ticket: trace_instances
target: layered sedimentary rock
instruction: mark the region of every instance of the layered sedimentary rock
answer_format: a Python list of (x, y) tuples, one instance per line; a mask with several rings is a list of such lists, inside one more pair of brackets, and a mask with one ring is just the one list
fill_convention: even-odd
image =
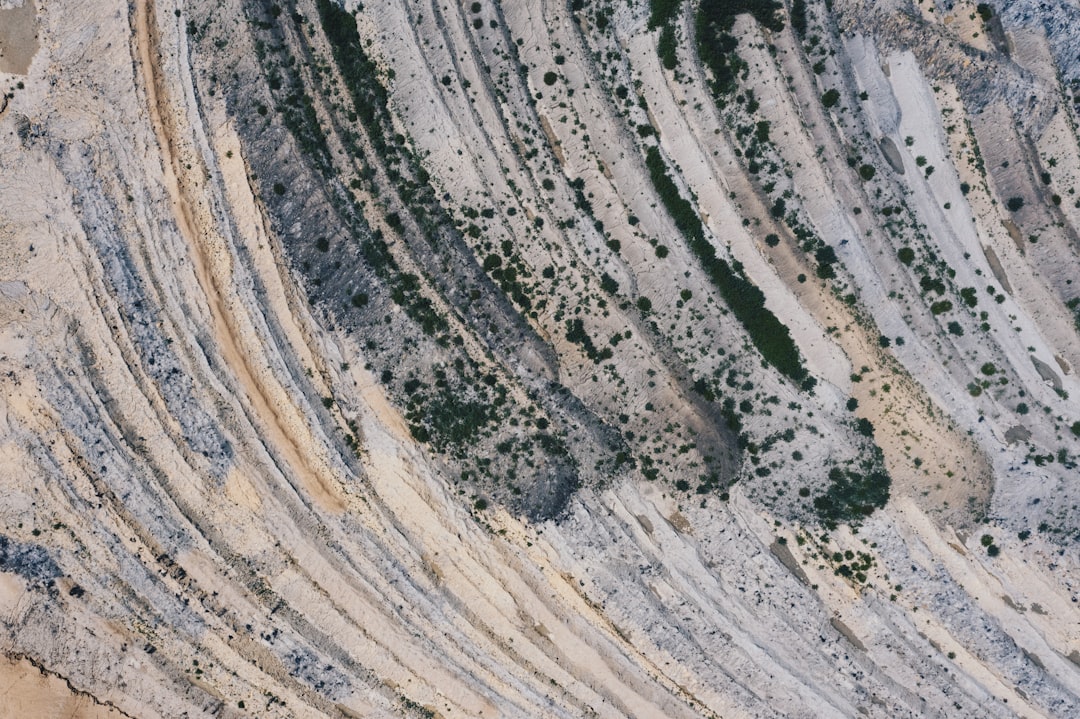
[(1080, 436), (1080, 304), (1077, 13), (1068, 2), (643, 2), (209, 1), (0, 3), (0, 576), (5, 683), (13, 712), (28, 716), (1029, 716), (1075, 716), (1080, 700), (1076, 484)]

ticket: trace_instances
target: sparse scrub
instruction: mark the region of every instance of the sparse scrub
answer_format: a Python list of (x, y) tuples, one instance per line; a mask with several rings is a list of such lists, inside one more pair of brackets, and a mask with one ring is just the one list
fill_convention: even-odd
[(800, 356), (788, 329), (764, 305), (764, 293), (741, 274), (741, 267), (731, 267), (724, 259), (717, 256), (715, 249), (706, 237), (701, 220), (691, 204), (683, 198), (673, 180), (668, 176), (666, 166), (657, 148), (651, 145), (647, 151), (646, 165), (654, 186), (676, 225), (688, 240), (691, 249), (702, 263), (706, 272), (767, 362), (795, 381), (802, 382), (808, 378)]

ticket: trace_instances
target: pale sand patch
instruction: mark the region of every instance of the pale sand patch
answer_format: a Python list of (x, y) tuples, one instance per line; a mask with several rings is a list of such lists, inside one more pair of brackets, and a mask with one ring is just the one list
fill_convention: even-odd
[(37, 719), (116, 719), (126, 715), (111, 707), (97, 703), (91, 695), (73, 690), (65, 680), (55, 675), (44, 673), (27, 660), (4, 657), (0, 659), (0, 699), (3, 703), (2, 714), (8, 717), (22, 717)]
[(235, 503), (256, 513), (261, 509), (262, 501), (255, 487), (241, 469), (234, 467), (230, 471), (226, 479), (225, 491), (227, 496)]
[(22, 75), (26, 75), (39, 46), (37, 31), (38, 26), (36, 9), (34, 0), (26, 0), (22, 5), (0, 10), (0, 72)]

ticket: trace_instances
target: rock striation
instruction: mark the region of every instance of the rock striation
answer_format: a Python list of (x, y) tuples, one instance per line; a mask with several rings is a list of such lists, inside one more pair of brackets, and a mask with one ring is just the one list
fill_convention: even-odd
[(946, 0), (697, 2), (338, 0), (2, 1), (0, 9), (0, 624), (5, 702), (19, 716), (830, 717), (1070, 717), (1080, 712), (1078, 515), (1080, 316), (1080, 74), (1075, 3)]

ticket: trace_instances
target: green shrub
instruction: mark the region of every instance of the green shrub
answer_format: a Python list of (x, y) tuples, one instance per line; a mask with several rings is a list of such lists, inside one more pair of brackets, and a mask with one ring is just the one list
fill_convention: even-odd
[(587, 357), (595, 363), (599, 363), (612, 357), (613, 353), (610, 347), (606, 347), (602, 349), (598, 350), (591, 338), (584, 329), (583, 321), (579, 318), (566, 321), (566, 337), (570, 342), (580, 345), (585, 352)]
[(676, 16), (684, 0), (651, 0), (650, 5), (650, 15), (648, 27), (651, 30), (668, 25)]
[(864, 475), (834, 467), (829, 473), (830, 485), (825, 493), (815, 498), (813, 504), (818, 515), (827, 527), (834, 527), (840, 522), (856, 521), (872, 514), (875, 509), (884, 507), (889, 498), (891, 479), (884, 470), (870, 471)]
[(1017, 196), (1009, 198), (1006, 204), (1008, 209), (1012, 212), (1017, 212), (1023, 207), (1024, 203), (1024, 198)]
[(936, 316), (952, 310), (953, 306), (950, 300), (943, 300), (933, 303), (930, 307), (932, 314)]
[(674, 70), (677, 65), (677, 41), (674, 26), (669, 23), (662, 28), (658, 41), (658, 54), (661, 60), (663, 67), (668, 70)]
[(825, 108), (830, 108), (836, 105), (840, 99), (840, 94), (838, 90), (834, 89), (830, 89), (821, 95), (821, 101)]
[(767, 121), (760, 121), (756, 123), (755, 130), (755, 137), (759, 143), (765, 143), (769, 141), (770, 129), (770, 123)]
[(805, 0), (793, 0), (790, 12), (790, 20), (793, 29), (800, 38), (804, 36), (807, 28), (806, 8), (806, 4)]
[(601, 289), (609, 294), (617, 294), (619, 287), (617, 281), (612, 278), (609, 274), (605, 272), (601, 276)]

